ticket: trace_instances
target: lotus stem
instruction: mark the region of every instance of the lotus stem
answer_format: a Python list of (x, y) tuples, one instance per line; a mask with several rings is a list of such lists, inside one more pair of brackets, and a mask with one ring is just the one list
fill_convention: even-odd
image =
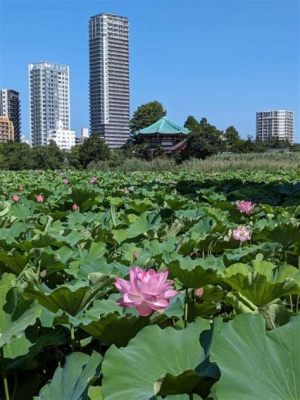
[(299, 309), (299, 299), (300, 295), (298, 294), (297, 293), (296, 302), (296, 313), (298, 313)]
[(71, 341), (74, 341), (75, 340), (75, 336), (74, 327), (75, 326), (71, 325), (70, 336), (71, 334)]
[(75, 334), (74, 327), (72, 324), (70, 330), (71, 345), (72, 351), (75, 351)]
[(3, 377), (4, 388), (5, 394), (5, 398), (6, 400), (10, 400), (9, 390), (8, 386), (8, 382), (6, 377), (7, 376)]
[(3, 381), (5, 396), (5, 400), (10, 400), (10, 397), (8, 383), (4, 366), (4, 355), (3, 348), (1, 348), (0, 351), (0, 357), (2, 373)]
[(289, 295), (290, 302), (290, 306), (292, 313), (294, 311), (293, 308), (293, 302), (292, 295)]
[(186, 289), (185, 292), (185, 297), (184, 314), (184, 327), (186, 327), (188, 322), (188, 289)]

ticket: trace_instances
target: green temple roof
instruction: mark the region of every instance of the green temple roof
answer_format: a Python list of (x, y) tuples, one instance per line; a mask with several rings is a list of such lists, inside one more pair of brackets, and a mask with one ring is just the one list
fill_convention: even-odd
[(151, 125), (142, 129), (141, 129), (134, 134), (139, 135), (151, 135), (155, 134), (174, 135), (183, 134), (185, 135), (190, 133), (190, 130), (186, 128), (176, 124), (172, 122), (165, 116), (164, 116), (157, 121)]

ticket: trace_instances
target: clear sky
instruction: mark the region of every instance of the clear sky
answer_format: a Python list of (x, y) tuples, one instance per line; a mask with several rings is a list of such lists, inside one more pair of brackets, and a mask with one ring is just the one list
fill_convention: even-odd
[(255, 112), (271, 109), (288, 109), (296, 112), (296, 140), (300, 143), (300, 0), (101, 0), (0, 0), (0, 87), (18, 90), (21, 94), (23, 135), (29, 136), (29, 117), (27, 64), (40, 61), (51, 61), (70, 65), (71, 83), (71, 126), (79, 133), (81, 127), (87, 127), (89, 123), (88, 112), (88, 21), (90, 16), (103, 12), (113, 13), (128, 16), (130, 24), (130, 53), (131, 113), (141, 104), (153, 100), (160, 100), (167, 110), (169, 116), (174, 122), (183, 123), (190, 113), (197, 118), (206, 117), (208, 121), (221, 129), (233, 124), (244, 137), (255, 134)]

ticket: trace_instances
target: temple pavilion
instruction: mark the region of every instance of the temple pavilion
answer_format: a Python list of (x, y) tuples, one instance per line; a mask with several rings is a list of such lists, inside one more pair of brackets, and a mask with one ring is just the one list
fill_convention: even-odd
[(155, 148), (160, 147), (167, 153), (182, 149), (185, 145), (186, 139), (190, 132), (190, 130), (186, 128), (172, 122), (165, 116), (157, 121), (151, 125), (140, 130), (135, 132), (134, 136), (144, 141), (148, 142), (150, 148)]

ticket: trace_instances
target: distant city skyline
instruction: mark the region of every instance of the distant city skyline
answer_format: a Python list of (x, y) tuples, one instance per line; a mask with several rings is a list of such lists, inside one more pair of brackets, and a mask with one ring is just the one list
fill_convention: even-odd
[(213, 0), (191, 1), (168, 0), (164, 1), (133, 0), (123, 1), (92, 1), (84, 2), (76, 0), (56, 1), (38, 1), (0, 0), (0, 88), (14, 89), (20, 93), (22, 116), (22, 133), (29, 137), (29, 99), (27, 73), (27, 64), (46, 60), (70, 65), (71, 75), (71, 127), (79, 134), (81, 128), (89, 126), (88, 61), (88, 21), (91, 16), (102, 13), (109, 13), (127, 16), (130, 22), (130, 60), (131, 115), (140, 104), (155, 100), (161, 101), (168, 112), (169, 117), (182, 124), (190, 113), (197, 118), (206, 117), (208, 121), (222, 130), (233, 124), (244, 137), (251, 135), (255, 137), (256, 111), (284, 109), (295, 111), (296, 142), (300, 142), (300, 88), (299, 39), (300, 5), (297, 0), (272, 0), (266, 1), (250, 0), (242, 2)]

